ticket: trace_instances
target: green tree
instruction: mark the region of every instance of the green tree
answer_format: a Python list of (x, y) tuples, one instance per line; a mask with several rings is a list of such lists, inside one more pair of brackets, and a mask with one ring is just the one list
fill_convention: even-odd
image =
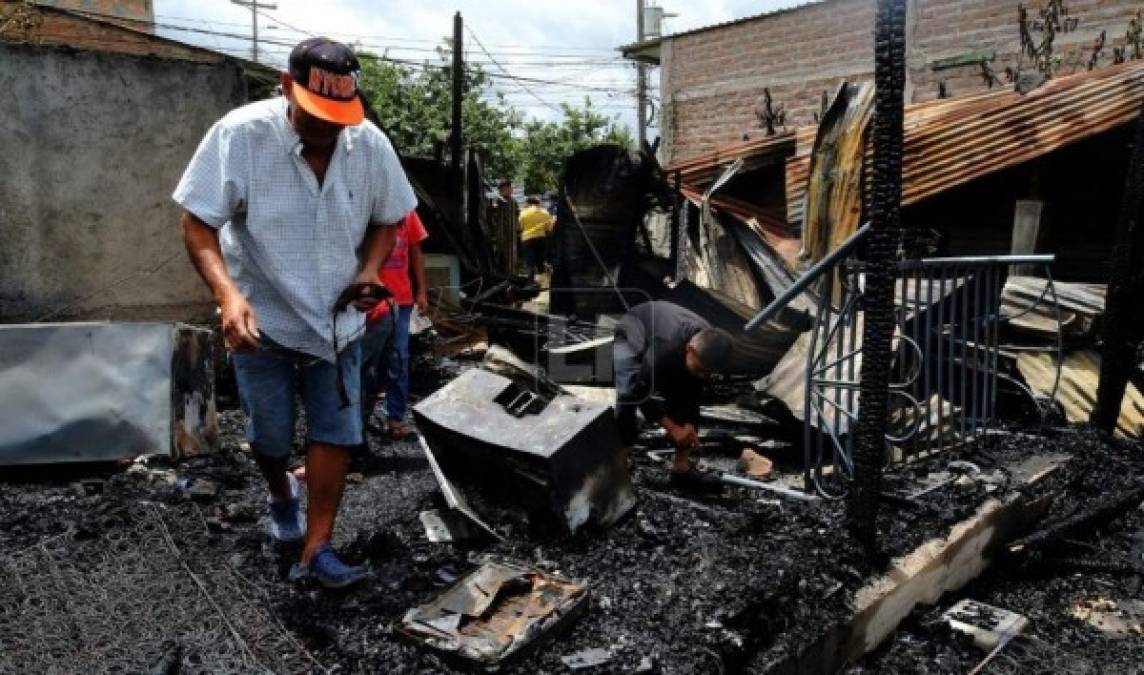
[(590, 99), (586, 98), (582, 108), (561, 103), (563, 118), (557, 122), (536, 120), (525, 123), (521, 140), (520, 163), (516, 176), (523, 184), (524, 190), (529, 193), (540, 193), (557, 187), (564, 162), (569, 156), (578, 151), (596, 145), (610, 143), (630, 148), (634, 147), (634, 141), (627, 127), (619, 124), (616, 118), (609, 117), (593, 108)]
[[(529, 193), (538, 193), (556, 188), (564, 161), (576, 151), (602, 143), (615, 143), (631, 148), (635, 144), (627, 127), (595, 109), (587, 97), (582, 107), (561, 104), (563, 116), (559, 121), (525, 120), (523, 113), (508, 104), (503, 95), (495, 90), (490, 76), (479, 66), (471, 65), (466, 67), (463, 87), (462, 113), (466, 143), (483, 148), (487, 158), (486, 168), (490, 177), (514, 179)], [(407, 65), (364, 51), (358, 53), (362, 71), (360, 86), (370, 100), (392, 141), (403, 153), (418, 156), (432, 156), (436, 145), (446, 142), (449, 129), (451, 105), (451, 68), (448, 51), (440, 49), (437, 60), (420, 65)]]
[[(446, 50), (439, 50), (439, 61), (416, 66), (397, 63), (368, 52), (358, 52), (362, 73), (360, 86), (370, 100), (393, 143), (406, 155), (431, 156), (437, 143), (445, 143), (449, 131), (451, 112), (451, 68)], [(466, 66), (463, 84), (462, 116), (466, 143), (486, 150), (489, 172), (496, 176), (512, 175), (518, 146), (517, 137), (524, 119), (520, 112), (506, 104), (504, 97), (492, 91), (490, 77), (478, 66)]]

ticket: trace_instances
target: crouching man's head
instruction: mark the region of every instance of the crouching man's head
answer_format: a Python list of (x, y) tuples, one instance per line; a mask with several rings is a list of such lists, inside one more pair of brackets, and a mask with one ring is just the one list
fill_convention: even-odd
[(686, 347), (685, 357), (687, 370), (695, 376), (702, 377), (725, 371), (729, 366), (731, 359), (733, 344), (732, 338), (726, 331), (716, 328), (707, 328), (697, 333), (691, 338)]

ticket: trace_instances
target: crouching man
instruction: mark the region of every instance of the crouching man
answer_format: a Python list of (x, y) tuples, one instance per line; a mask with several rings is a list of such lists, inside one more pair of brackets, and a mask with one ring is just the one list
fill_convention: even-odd
[[(183, 207), (182, 232), (191, 260), (220, 306), (225, 343), (233, 358), (241, 403), (246, 416), (246, 435), (269, 489), (270, 533), (277, 541), (305, 541), (300, 560), (291, 573), (292, 578), (311, 576), (327, 587), (343, 587), (362, 580), (366, 570), (344, 564), (329, 547), (352, 449), (363, 443), (360, 403), (360, 342), (364, 312), (374, 308), (376, 300), (360, 296), (348, 310), (334, 315), (338, 297), (353, 283), (376, 284), (379, 268), (394, 248), (396, 226), (417, 203), (388, 138), (364, 118), (358, 91), (359, 63), (350, 48), (321, 37), (298, 43), (289, 56), (289, 70), (281, 75), (282, 97), (249, 104), (226, 115), (206, 133), (172, 197)], [(308, 513), (300, 512), (300, 484), (286, 471), (294, 437), (296, 391), (305, 410)]]
[[(636, 409), (640, 410), (645, 418), (661, 425), (676, 450), (671, 473), (671, 482), (682, 489), (700, 492), (718, 492), (722, 482), (715, 476), (700, 472), (690, 464), (689, 453), (698, 443), (699, 415), (705, 377), (726, 369), (731, 357), (732, 339), (726, 331), (713, 327), (700, 316), (680, 306), (664, 301), (651, 301), (638, 305), (622, 318), (616, 328), (613, 350), (615, 384), (617, 393), (616, 410), (622, 441), (630, 447), (638, 436)], [(663, 405), (651, 398), (656, 393), (663, 398)]]

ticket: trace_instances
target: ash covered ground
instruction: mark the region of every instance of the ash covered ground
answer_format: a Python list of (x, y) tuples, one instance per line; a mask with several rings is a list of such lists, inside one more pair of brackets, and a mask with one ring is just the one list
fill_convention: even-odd
[[(981, 673), (1144, 673), (1144, 634), (1133, 630), (1123, 637), (1112, 637), (1075, 614), (1093, 606), (1117, 612), (1144, 599), (1141, 587), (1144, 570), (1144, 504), (1114, 519), (1075, 534), (1049, 548), (1027, 556), (1003, 557), (992, 569), (957, 594), (943, 599), (937, 608), (920, 608), (903, 624), (894, 639), (851, 669), (851, 673), (909, 672), (968, 673), (988, 655), (948, 629), (939, 616), (959, 599), (968, 598), (1025, 615), (1031, 622), (1026, 635), (992, 658)], [(1072, 454), (1067, 477), (1052, 488), (1056, 497), (1043, 523), (1066, 517), (1103, 498), (1140, 487), (1144, 473), (1144, 450), (1139, 443), (1122, 441), (1107, 442), (1088, 430), (1060, 429), (1039, 440), (1042, 451)], [(1028, 439), (1011, 435), (986, 446), (983, 450), (1000, 456), (1023, 453)], [(1144, 615), (1127, 614), (1128, 623), (1144, 621)]]
[[(560, 658), (590, 648), (608, 649), (613, 658), (596, 672), (718, 673), (759, 671), (812, 641), (828, 626), (848, 616), (850, 597), (875, 571), (843, 535), (840, 503), (803, 504), (737, 488), (717, 497), (692, 502), (672, 490), (661, 467), (637, 455), (635, 479), (639, 504), (633, 515), (606, 531), (584, 531), (568, 541), (517, 530), (508, 542), (462, 546), (427, 542), (418, 512), (444, 506), (431, 472), (415, 441), (378, 445), (352, 469), (335, 543), (349, 560), (369, 563), (374, 578), (351, 590), (332, 592), (287, 582), (286, 573), (297, 552), (271, 547), (265, 533), (264, 488), (249, 457), (240, 450), (241, 413), (222, 414), (222, 453), (166, 467), (54, 469), (11, 474), (0, 486), (0, 610), (27, 617), (32, 602), (43, 634), (0, 620), (0, 639), (25, 658), (20, 668), (0, 655), (0, 672), (37, 672), (36, 665), (75, 664), (76, 652), (116, 641), (107, 658), (148, 668), (179, 662), (185, 672), (221, 672), (226, 664), (257, 664), (275, 672), (449, 673), (454, 668), (424, 650), (399, 639), (390, 628), (410, 608), (428, 600), (486, 556), (528, 564), (590, 585), (590, 610), (569, 629), (506, 670), (521, 673), (569, 672)], [(1084, 655), (1117, 648), (1114, 663), (1139, 662), (1140, 651), (1059, 615), (1070, 599), (1086, 592), (1125, 590), (1123, 576), (1034, 575), (1026, 566), (991, 575), (966, 592), (973, 598), (1030, 614), (1038, 633)], [(1081, 469), (1064, 487), (1079, 496), (1140, 478), (1138, 447), (1118, 446), (1115, 464), (1097, 459), (1099, 441), (1067, 432), (1054, 439), (1021, 436), (970, 455), (984, 468), (1053, 448), (1082, 456)], [(910, 507), (887, 503), (879, 524), (890, 554), (904, 553), (974, 512), (988, 493), (983, 483), (938, 490)], [(920, 612), (891, 645), (859, 665), (859, 672), (965, 672), (974, 664), (975, 652), (929, 626)], [(201, 593), (214, 599), (193, 606), (209, 625), (199, 626), (192, 610), (160, 611)], [(186, 481), (215, 483), (218, 493), (192, 496)], [(1095, 533), (1094, 546), (1123, 545), (1122, 534)], [(91, 595), (94, 581), (106, 578), (113, 591)], [(115, 558), (109, 551), (128, 550), (132, 541), (142, 542), (128, 558)], [(1140, 527), (1136, 514), (1110, 533)], [(925, 463), (909, 470), (926, 473)]]

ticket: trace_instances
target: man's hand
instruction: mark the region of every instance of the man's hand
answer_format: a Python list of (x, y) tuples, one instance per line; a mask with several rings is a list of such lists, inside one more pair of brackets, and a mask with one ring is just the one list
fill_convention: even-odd
[(415, 304), (420, 314), (427, 317), (429, 312), (429, 305), (426, 291), (422, 289), (419, 289), (416, 294), (415, 299)]
[(692, 448), (698, 445), (699, 441), (696, 427), (691, 424), (679, 425), (666, 418), (663, 425), (669, 438), (674, 446), (679, 449), (687, 449)]
[(239, 291), (234, 291), (226, 296), (220, 304), (222, 325), (224, 340), (227, 350), (231, 352), (245, 352), (258, 350), (260, 346), (260, 334), (255, 316), (252, 307), (243, 295)]
[[(361, 297), (353, 301), (352, 305), (360, 312), (367, 313), (371, 311), (379, 304), (380, 300), (375, 297)], [(364, 271), (355, 278), (355, 283), (375, 284), (381, 285), (377, 275)]]

